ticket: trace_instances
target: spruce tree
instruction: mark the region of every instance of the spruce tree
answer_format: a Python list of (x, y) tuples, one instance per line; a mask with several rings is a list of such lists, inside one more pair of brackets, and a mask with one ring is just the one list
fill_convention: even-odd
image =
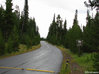
[(4, 40), (3, 35), (1, 29), (0, 30), (0, 55), (3, 55), (4, 53)]
[(13, 15), (14, 15), (14, 26), (12, 31), (12, 35), (13, 39), (12, 37), (14, 47), (13, 45), (13, 48), (14, 50), (12, 51), (18, 51), (18, 47), (20, 42), (20, 36), (21, 38), (20, 34), (19, 23), (20, 23), (19, 19), (19, 15), (17, 15), (18, 12), (19, 14), (18, 10), (16, 14), (16, 11)]
[(27, 45), (29, 41), (27, 40), (29, 40), (28, 29), (29, 25), (29, 21), (27, 20), (29, 20), (28, 15), (28, 0), (25, 0), (24, 11), (22, 12), (21, 21), (22, 22), (21, 27), (21, 37), (22, 41), (21, 39), (22, 44), (26, 44)]
[(67, 45), (67, 39), (66, 41), (67, 37), (66, 39), (67, 31), (67, 27), (66, 29), (67, 25), (66, 27), (67, 23), (65, 19), (63, 31), (62, 43), (65, 48)]
[(53, 20), (49, 28), (48, 37), (47, 35), (47, 40), (51, 43), (57, 45), (65, 45), (65, 41), (64, 43), (65, 39), (66, 31), (67, 31), (66, 26), (66, 22), (65, 20), (64, 27), (63, 29), (63, 23), (61, 22), (63, 22), (61, 17), (60, 16), (60, 15), (57, 16), (57, 20), (55, 22), (55, 13), (53, 19)]
[(7, 40), (9, 37), (9, 36), (11, 33), (14, 26), (13, 23), (14, 25), (13, 21), (14, 20), (13, 17), (12, 9), (13, 11), (12, 6), (12, 0), (6, 0), (6, 6), (5, 17), (6, 21), (5, 28), (5, 33), (4, 31), (5, 35), (4, 35), (6, 42)]
[(24, 19), (23, 23), (24, 21), (23, 32), (25, 32), (27, 31), (28, 23), (28, 0), (25, 0), (24, 13)]
[(5, 22), (5, 11), (1, 5), (0, 10), (0, 27), (3, 35), (4, 35), (5, 29), (5, 24), (4, 26)]
[(93, 26), (94, 34), (94, 43), (93, 41), (94, 45), (94, 49), (95, 48), (97, 53), (96, 53), (94, 61), (94, 67), (98, 72), (99, 70), (99, 11), (97, 11), (96, 15), (94, 21), (95, 19), (94, 24), (94, 28)]
[(95, 46), (93, 47), (97, 47), (94, 49), (97, 49), (95, 50), (99, 52), (99, 11), (97, 11), (94, 21), (94, 26), (93, 27), (94, 35), (93, 33), (94, 38), (94, 42), (93, 42)]
[(80, 26), (78, 24), (77, 15), (78, 11), (76, 9), (75, 16), (74, 20), (73, 25), (70, 31), (70, 35), (69, 48), (70, 48), (72, 52), (77, 53), (79, 53), (77, 46), (77, 40), (82, 40), (82, 32)]
[(3, 13), (4, 10), (2, 6), (0, 8), (0, 55), (3, 55), (4, 53), (4, 40), (3, 35), (3, 31), (4, 27), (3, 29), (4, 21), (4, 11)]
[(87, 23), (85, 28), (84, 26), (84, 28), (83, 32), (84, 30), (83, 35), (83, 40), (84, 40), (83, 44), (83, 48), (85, 52), (91, 52), (95, 51), (94, 47), (95, 49), (94, 44), (95, 46), (94, 39), (94, 34), (95, 34), (93, 29), (95, 24), (94, 23), (94, 18), (93, 20), (89, 14), (89, 11), (87, 11), (87, 19), (86, 17)]

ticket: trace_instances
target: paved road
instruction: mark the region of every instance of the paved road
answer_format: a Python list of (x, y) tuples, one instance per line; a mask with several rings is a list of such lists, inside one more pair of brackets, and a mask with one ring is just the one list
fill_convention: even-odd
[[(60, 69), (63, 57), (63, 56), (60, 50), (54, 46), (51, 45), (46, 42), (42, 41), (41, 42), (41, 48), (40, 48), (37, 50), (23, 54), (15, 56), (0, 60), (0, 66), (11, 67), (26, 68), (30, 68), (44, 70), (49, 70), (57, 72), (54, 74), (58, 74), (57, 73)], [(5, 69), (0, 69), (0, 74), (50, 74), (52, 73), (39, 72), (33, 71), (19, 70)]]

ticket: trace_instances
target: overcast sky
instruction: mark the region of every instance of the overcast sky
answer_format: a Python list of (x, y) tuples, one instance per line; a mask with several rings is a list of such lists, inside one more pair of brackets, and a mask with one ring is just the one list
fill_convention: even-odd
[[(29, 17), (35, 17), (37, 26), (39, 27), (39, 30), (41, 37), (45, 37), (47, 36), (49, 27), (53, 19), (54, 14), (55, 12), (56, 16), (59, 14), (60, 14), (64, 22), (65, 18), (67, 21), (67, 28), (71, 27), (73, 25), (73, 21), (75, 13), (76, 8), (78, 11), (78, 19), (80, 27), (82, 23), (82, 25), (86, 25), (86, 13), (87, 9), (84, 4), (85, 3), (83, 2), (87, 0), (27, 0), (29, 1)], [(20, 11), (22, 11), (24, 7), (24, 0), (13, 0), (13, 7), (14, 9), (17, 4), (20, 8)], [(5, 6), (5, 0), (0, 0), (0, 5), (3, 4), (1, 5)]]

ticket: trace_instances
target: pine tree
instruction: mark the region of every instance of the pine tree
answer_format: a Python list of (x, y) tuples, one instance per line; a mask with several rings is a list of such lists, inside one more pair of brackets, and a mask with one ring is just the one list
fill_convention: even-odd
[(5, 11), (1, 5), (0, 10), (0, 26), (3, 36), (4, 34), (5, 28), (3, 27), (5, 27), (4, 23), (5, 25)]
[(47, 40), (53, 44), (56, 44), (57, 43), (56, 39), (57, 37), (56, 33), (57, 29), (56, 31), (57, 27), (57, 25), (55, 19), (55, 13), (53, 19), (53, 20), (50, 26), (49, 31), (47, 38)]
[(67, 23), (65, 19), (64, 26), (64, 31), (66, 34), (67, 31), (67, 27), (66, 29), (67, 25), (66, 27)]
[(0, 55), (3, 55), (4, 53), (4, 43), (3, 32), (2, 32), (4, 28), (3, 29), (4, 19), (4, 10), (2, 6), (0, 8)]
[(28, 0), (25, 0), (24, 13), (24, 19), (23, 23), (24, 21), (23, 32), (25, 32), (27, 31), (28, 23)]
[(95, 48), (97, 52), (98, 50), (99, 52), (99, 11), (97, 11), (94, 21), (94, 26), (93, 27), (94, 35), (93, 33), (94, 39), (93, 44), (94, 42), (94, 47), (97, 47)]
[(67, 45), (67, 39), (66, 41), (67, 37), (66, 39), (67, 32), (66, 24), (67, 25), (66, 19), (64, 23), (63, 34), (62, 43), (65, 48)]
[(13, 13), (13, 15), (14, 21), (13, 19), (14, 26), (11, 33), (8, 38), (8, 39), (5, 44), (5, 53), (9, 53), (13, 52), (18, 51), (18, 47), (20, 42), (19, 39), (20, 41), (19, 36), (19, 19), (17, 15), (15, 14), (17, 13)]
[(4, 53), (4, 40), (3, 35), (1, 29), (0, 30), (0, 55), (3, 55)]
[[(12, 6), (12, 0), (6, 0), (6, 8), (5, 15), (6, 21), (5, 30), (4, 34), (5, 32), (4, 36), (6, 40), (6, 42), (8, 38), (11, 33), (14, 26), (13, 23), (14, 25), (13, 21), (14, 20), (13, 17), (12, 9), (13, 11)], [(10, 17), (10, 18), (9, 19), (9, 17)]]
[(19, 14), (18, 10), (16, 14), (16, 11), (13, 15), (14, 15), (14, 27), (12, 31), (12, 35), (13, 39), (12, 37), (14, 47), (13, 45), (13, 48), (14, 50), (12, 51), (18, 51), (18, 47), (20, 42), (20, 34), (19, 23), (20, 23), (19, 19), (19, 15), (17, 15), (18, 12)]
[(77, 44), (77, 40), (82, 40), (82, 32), (80, 26), (78, 24), (77, 15), (78, 11), (76, 10), (75, 16), (72, 28), (71, 27), (69, 34), (70, 32), (69, 37), (70, 35), (69, 41), (70, 39), (69, 44), (69, 48), (70, 48), (72, 52), (76, 53), (80, 53), (78, 51)]
[(94, 29), (93, 31), (94, 25), (94, 18), (93, 20), (89, 14), (89, 11), (87, 11), (87, 18), (86, 18), (87, 20), (87, 24), (85, 28), (84, 27), (83, 37), (84, 43), (83, 44), (83, 48), (85, 52), (91, 52), (95, 51), (94, 46), (95, 45), (94, 42)]
[(71, 45), (72, 40), (71, 36), (72, 38), (72, 28), (70, 28), (67, 32), (65, 41), (66, 45), (65, 46), (66, 48), (70, 48), (71, 47), (70, 43)]
[(95, 19), (94, 23), (94, 27), (93, 28), (94, 32), (93, 36), (94, 34), (94, 42), (93, 40), (94, 48), (95, 48), (97, 53), (96, 53), (94, 61), (94, 66), (97, 71), (99, 71), (99, 12), (97, 11), (96, 15), (94, 21)]
[(21, 41), (19, 42), (23, 43), (23, 33), (24, 21), (24, 15), (23, 10), (21, 13), (19, 26), (20, 38)]
[(47, 40), (51, 43), (57, 45), (65, 45), (65, 42), (64, 42), (67, 29), (66, 28), (66, 20), (64, 24), (64, 29), (63, 27), (63, 23), (61, 22), (63, 22), (61, 17), (60, 16), (60, 15), (57, 16), (57, 20), (55, 22), (55, 13), (53, 19), (53, 20), (49, 28), (48, 37), (47, 35)]
[(34, 19), (29, 19), (28, 16), (28, 0), (25, 0), (24, 12), (23, 13), (20, 19), (20, 14), (18, 6), (16, 6), (16, 9), (18, 9), (13, 12), (11, 11), (13, 10), (12, 7), (13, 3), (12, 5), (12, 0), (6, 0), (6, 9), (5, 11), (1, 5), (0, 10), (0, 55), (3, 55), (5, 53), (10, 53), (18, 51), (18, 47), (20, 43), (25, 44), (30, 48), (32, 45), (36, 45), (40, 43), (40, 35), (38, 30), (39, 30), (37, 26), (36, 27), (36, 23)]

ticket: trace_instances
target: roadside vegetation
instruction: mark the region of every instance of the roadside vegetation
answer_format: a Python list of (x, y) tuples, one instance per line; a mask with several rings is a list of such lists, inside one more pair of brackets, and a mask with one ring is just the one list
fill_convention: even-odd
[(36, 50), (37, 49), (41, 47), (41, 45), (40, 44), (33, 46), (30, 48), (29, 49), (26, 45), (20, 44), (19, 47), (18, 51), (10, 53), (6, 53), (5, 55), (0, 56), (0, 59), (2, 59), (13, 56), (25, 53)]
[[(75, 13), (75, 15), (73, 21), (73, 26), (71, 28), (67, 29), (67, 23), (65, 18), (64, 22), (60, 15), (59, 13), (56, 18), (55, 13), (52, 21), (51, 25), (50, 23), (49, 31), (47, 36), (47, 40), (48, 42), (58, 46), (63, 46), (63, 47), (68, 49), (70, 51), (69, 54), (71, 54), (72, 58), (74, 58), (75, 61), (81, 66), (84, 71), (86, 70), (91, 71), (99, 71), (99, 0), (89, 0), (89, 3), (87, 4), (85, 1), (85, 5), (87, 5), (87, 6), (93, 8), (91, 9), (96, 8), (96, 15), (94, 17), (90, 15), (90, 10), (87, 10), (86, 15), (87, 13), (86, 20), (86, 26), (82, 26), (84, 27), (82, 29), (79, 25), (78, 16), (78, 12), (80, 11), (76, 10)], [(64, 53), (66, 52), (65, 50)]]
[[(29, 18), (28, 15), (29, 15), (28, 11), (29, 7), (28, 4), (28, 0), (25, 0), (24, 8), (22, 12), (21, 13), (20, 15), (20, 11), (19, 6), (17, 6), (17, 4), (15, 9), (12, 9), (13, 5), (12, 0), (6, 0), (6, 8), (5, 10), (1, 4), (0, 9), (0, 56), (3, 56), (12, 54), (16, 54), (23, 53), (30, 50), (27, 49), (31, 49), (33, 45), (34, 46), (41, 44), (40, 43), (40, 38), (39, 29), (37, 25), (36, 24), (35, 18)], [(20, 48), (20, 47), (25, 48), (24, 51), (21, 49)], [(36, 47), (32, 48), (34, 49)]]
[[(66, 70), (66, 62), (68, 57), (67, 55), (67, 51), (65, 50), (65, 48), (63, 48), (62, 46), (57, 46), (62, 51), (63, 54), (63, 62), (62, 63), (61, 69), (60, 71), (59, 74), (70, 74), (71, 73), (70, 62), (68, 63), (68, 66)], [(69, 61), (70, 61), (70, 60)]]
[[(73, 72), (76, 70), (71, 67), (72, 65), (72, 63), (78, 63), (76, 65), (80, 66), (75, 69), (77, 70), (82, 70), (80, 71), (84, 73), (86, 71), (96, 71), (96, 69), (94, 67), (94, 58), (95, 60), (94, 55), (97, 53), (83, 53), (81, 57), (80, 57), (76, 54), (72, 53), (69, 49), (64, 48), (63, 46), (57, 46), (62, 52), (64, 57), (61, 70), (60, 73), (61, 74), (71, 74), (71, 70)], [(69, 66), (69, 68), (67, 70), (65, 69), (66, 65), (66, 61), (68, 57), (70, 61)], [(81, 72), (80, 74), (82, 74)], [(80, 67), (80, 68), (79, 69), (79, 67)], [(78, 71), (78, 73), (79, 73), (79, 72)]]

